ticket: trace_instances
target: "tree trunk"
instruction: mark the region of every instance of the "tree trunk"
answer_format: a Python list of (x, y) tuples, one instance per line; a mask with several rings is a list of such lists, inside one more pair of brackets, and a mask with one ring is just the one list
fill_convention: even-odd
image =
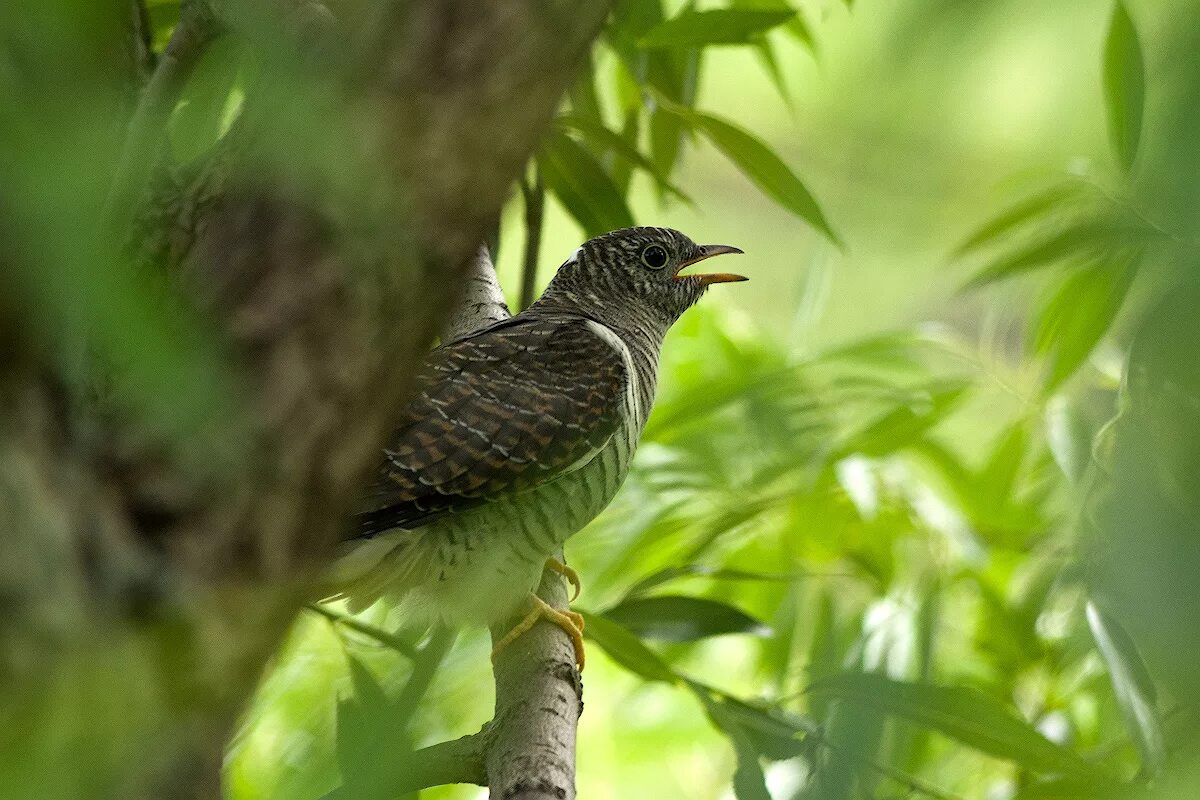
[[(38, 158), (0, 164), (7, 191), (0, 202), (0, 448), (0, 687), (0, 786), (17, 796), (216, 797), (223, 744), (270, 655), (331, 554), (350, 502), (375, 459), (412, 371), (460, 291), (475, 247), (494, 218), (608, 10), (608, 2), (387, 2), (371, 20), (335, 20), (312, 3), (281, 0), (273, 5), (227, 2), (213, 6), (228, 33), (253, 50), (258, 77), (247, 86), (242, 116), (203, 167), (170, 186), (156, 180), (152, 203), (143, 204), (149, 180), (140, 165), (160, 159), (161, 135), (137, 138), (129, 160), (114, 157), (104, 223), (46, 201), (45, 184), (63, 177), (37, 171)], [(0, 92), (44, 76), (20, 74), (26, 61), (0, 61)], [(53, 97), (38, 92), (51, 131), (71, 120)], [(32, 132), (20, 145), (39, 156), (55, 155), (59, 142)], [(89, 179), (98, 168), (74, 151), (59, 154)], [(113, 13), (129, 21), (128, 3), (113, 1)]]

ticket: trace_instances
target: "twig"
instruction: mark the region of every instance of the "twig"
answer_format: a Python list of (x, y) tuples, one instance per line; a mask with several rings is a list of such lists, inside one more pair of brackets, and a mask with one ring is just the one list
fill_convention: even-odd
[[(486, 785), (487, 781), (484, 760), (489, 730), (486, 725), (480, 732), (430, 746), (408, 754), (409, 763), (403, 773), (396, 775), (396, 782), (386, 787), (390, 795), (398, 796), (436, 786), (451, 784), (465, 784)], [(321, 800), (351, 800), (351, 796), (346, 787), (338, 787), (325, 795)]]
[(839, 745), (834, 744), (821, 734), (816, 732), (810, 732), (806, 735), (813, 737), (816, 742), (831, 751), (850, 758), (858, 762), (863, 766), (884, 776), (896, 783), (912, 791), (940, 800), (965, 800), (960, 796), (943, 790), (895, 767), (877, 762), (869, 758), (854, 753)]
[[(581, 678), (575, 666), (574, 648), (564, 631), (552, 624), (538, 624), (497, 655), (494, 661), (496, 706), (485, 761), (491, 797), (509, 800), (543, 800), (547, 797), (574, 800), (576, 722), (583, 710)], [(566, 586), (559, 575), (545, 570), (537, 595), (557, 609), (564, 610), (569, 606)], [(511, 627), (505, 621), (492, 627), (493, 641), (499, 640)]]
[(519, 309), (524, 310), (533, 303), (536, 286), (537, 269), (542, 235), (545, 191), (540, 171), (535, 163), (533, 167), (532, 179), (519, 181), (524, 204), (526, 237)]
[(512, 316), (495, 276), (494, 268), (486, 246), (480, 245), (466, 277), (467, 282), (459, 303), (442, 328), (442, 340), (448, 342), (458, 340), (494, 323), (507, 319)]
[(162, 148), (167, 122), (183, 88), (208, 45), (221, 33), (221, 27), (206, 0), (183, 0), (178, 21), (170, 39), (162, 53), (131, 119), (121, 158), (107, 202), (104, 217), (111, 230), (125, 230), (138, 196), (144, 189)]
[(310, 611), (324, 617), (332, 623), (341, 625), (371, 638), (413, 660), (417, 659), (420, 654), (414, 646), (400, 637), (363, 622), (353, 617), (342, 614), (315, 603), (305, 607)]
[(429, 641), (419, 652), (414, 660), (413, 671), (394, 704), (397, 712), (396, 718), (401, 728), (405, 730), (420, 701), (426, 693), (438, 669), (455, 640), (458, 632), (445, 626), (436, 626)]

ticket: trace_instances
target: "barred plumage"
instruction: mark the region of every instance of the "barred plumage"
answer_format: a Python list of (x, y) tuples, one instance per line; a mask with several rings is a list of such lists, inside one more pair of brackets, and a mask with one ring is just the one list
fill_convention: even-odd
[(361, 607), (387, 591), (402, 596), (428, 616), (454, 622), (494, 619), (511, 612), (536, 583), (545, 559), (604, 508), (622, 483), (653, 400), (659, 350), (668, 327), (715, 282), (740, 279), (736, 276), (678, 276), (680, 267), (733, 248), (697, 246), (676, 230), (634, 227), (588, 241), (560, 269), (540, 300), (525, 312), (432, 352), (418, 376), (418, 388), (386, 450), (378, 474), (360, 505), (351, 546), (333, 582)]

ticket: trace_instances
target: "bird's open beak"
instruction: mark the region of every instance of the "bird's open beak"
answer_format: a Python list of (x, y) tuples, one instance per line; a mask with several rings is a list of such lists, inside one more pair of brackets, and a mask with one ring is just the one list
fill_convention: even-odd
[(702, 287), (717, 283), (745, 281), (749, 278), (739, 275), (730, 273), (716, 273), (685, 275), (677, 274), (686, 267), (717, 255), (728, 254), (743, 254), (742, 250), (736, 247), (724, 245), (704, 245), (699, 247), (699, 255), (682, 263), (675, 276), (675, 280), (692, 279), (697, 279)]

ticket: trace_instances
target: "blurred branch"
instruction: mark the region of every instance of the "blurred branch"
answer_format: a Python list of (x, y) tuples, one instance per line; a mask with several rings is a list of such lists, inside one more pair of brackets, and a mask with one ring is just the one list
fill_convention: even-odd
[[(222, 28), (206, 0), (182, 0), (179, 19), (161, 55), (129, 123), (128, 131), (104, 216), (109, 225), (128, 226), (136, 204), (161, 153), (166, 136), (167, 123), (183, 88), (208, 46), (221, 32)], [(140, 18), (146, 20), (143, 7)]]
[[(160, 381), (153, 389), (163, 409), (198, 409), (187, 433), (124, 407), (96, 408), (49, 358), (0, 371), (0, 538), (8, 544), (0, 592), (6, 599), (0, 654), (21, 657), (3, 676), (12, 697), (34, 697), (21, 713), (49, 719), (62, 698), (33, 690), (73, 662), (85, 676), (94, 648), (131, 654), (115, 674), (135, 674), (144, 698), (167, 698), (115, 721), (91, 706), (110, 692), (77, 691), (60, 738), (101, 737), (113, 744), (97, 757), (95, 795), (192, 799), (219, 796), (222, 749), (273, 651), (333, 557), (345, 516), (380, 448), (422, 356), (466, 285), (476, 245), (496, 216), (611, 8), (609, 0), (528, 4), (473, 1), (380, 4), (379, 24), (349, 25), (345, 44), (329, 57), (295, 48), (295, 32), (257, 2), (222, 3), (222, 16), (263, 65), (244, 110), (252, 119), (228, 132), (219, 153), (155, 209), (154, 229), (134, 237), (129, 227), (180, 90), (220, 27), (207, 4), (190, 0), (135, 113), (104, 210), (93, 219), (73, 213), (43, 214), (37, 236), (67, 238), (95, 228), (142, 244), (131, 267), (170, 287), (167, 307), (138, 306), (131, 291), (102, 295), (80, 279), (83, 302), (120, 308), (116, 356), (157, 377), (165, 337), (146, 337), (147, 320), (194, 314), (212, 363), (197, 364), (194, 381)], [(225, 370), (236, 380), (216, 403), (197, 403), (198, 387)], [(35, 247), (20, 252), (27, 274), (63, 274), (41, 268), (62, 249)], [(44, 302), (29, 312), (46, 316), (47, 331), (62, 326), (54, 307)], [(191, 457), (193, 443), (225, 442), (204, 459)], [(489, 299), (480, 306), (496, 315), (503, 307)], [(112, 123), (85, 116), (80, 125)], [(307, 15), (320, 29), (324, 14)]]
[[(432, 787), (450, 784), (472, 784), (482, 786), (488, 785), (484, 762), (489, 729), (486, 725), (480, 732), (426, 747), (408, 754), (403, 774), (397, 776), (397, 781), (386, 788), (393, 796), (401, 796)], [(350, 792), (344, 787), (339, 787), (325, 794), (322, 800), (353, 800)]]
[(336, 625), (340, 625), (369, 637), (411, 659), (417, 658), (418, 650), (411, 644), (398, 636), (363, 622), (352, 616), (342, 614), (317, 603), (312, 603), (305, 607), (310, 611), (323, 617)]
[(532, 177), (519, 181), (524, 204), (526, 237), (519, 308), (523, 310), (527, 308), (534, 302), (535, 296), (537, 271), (543, 227), (543, 219), (545, 191), (540, 171), (535, 161), (532, 168)]
[(143, 76), (151, 75), (156, 63), (156, 55), (153, 50), (153, 33), (147, 8), (144, 0), (132, 0), (130, 10), (131, 16), (133, 57), (136, 67), (141, 71)]

